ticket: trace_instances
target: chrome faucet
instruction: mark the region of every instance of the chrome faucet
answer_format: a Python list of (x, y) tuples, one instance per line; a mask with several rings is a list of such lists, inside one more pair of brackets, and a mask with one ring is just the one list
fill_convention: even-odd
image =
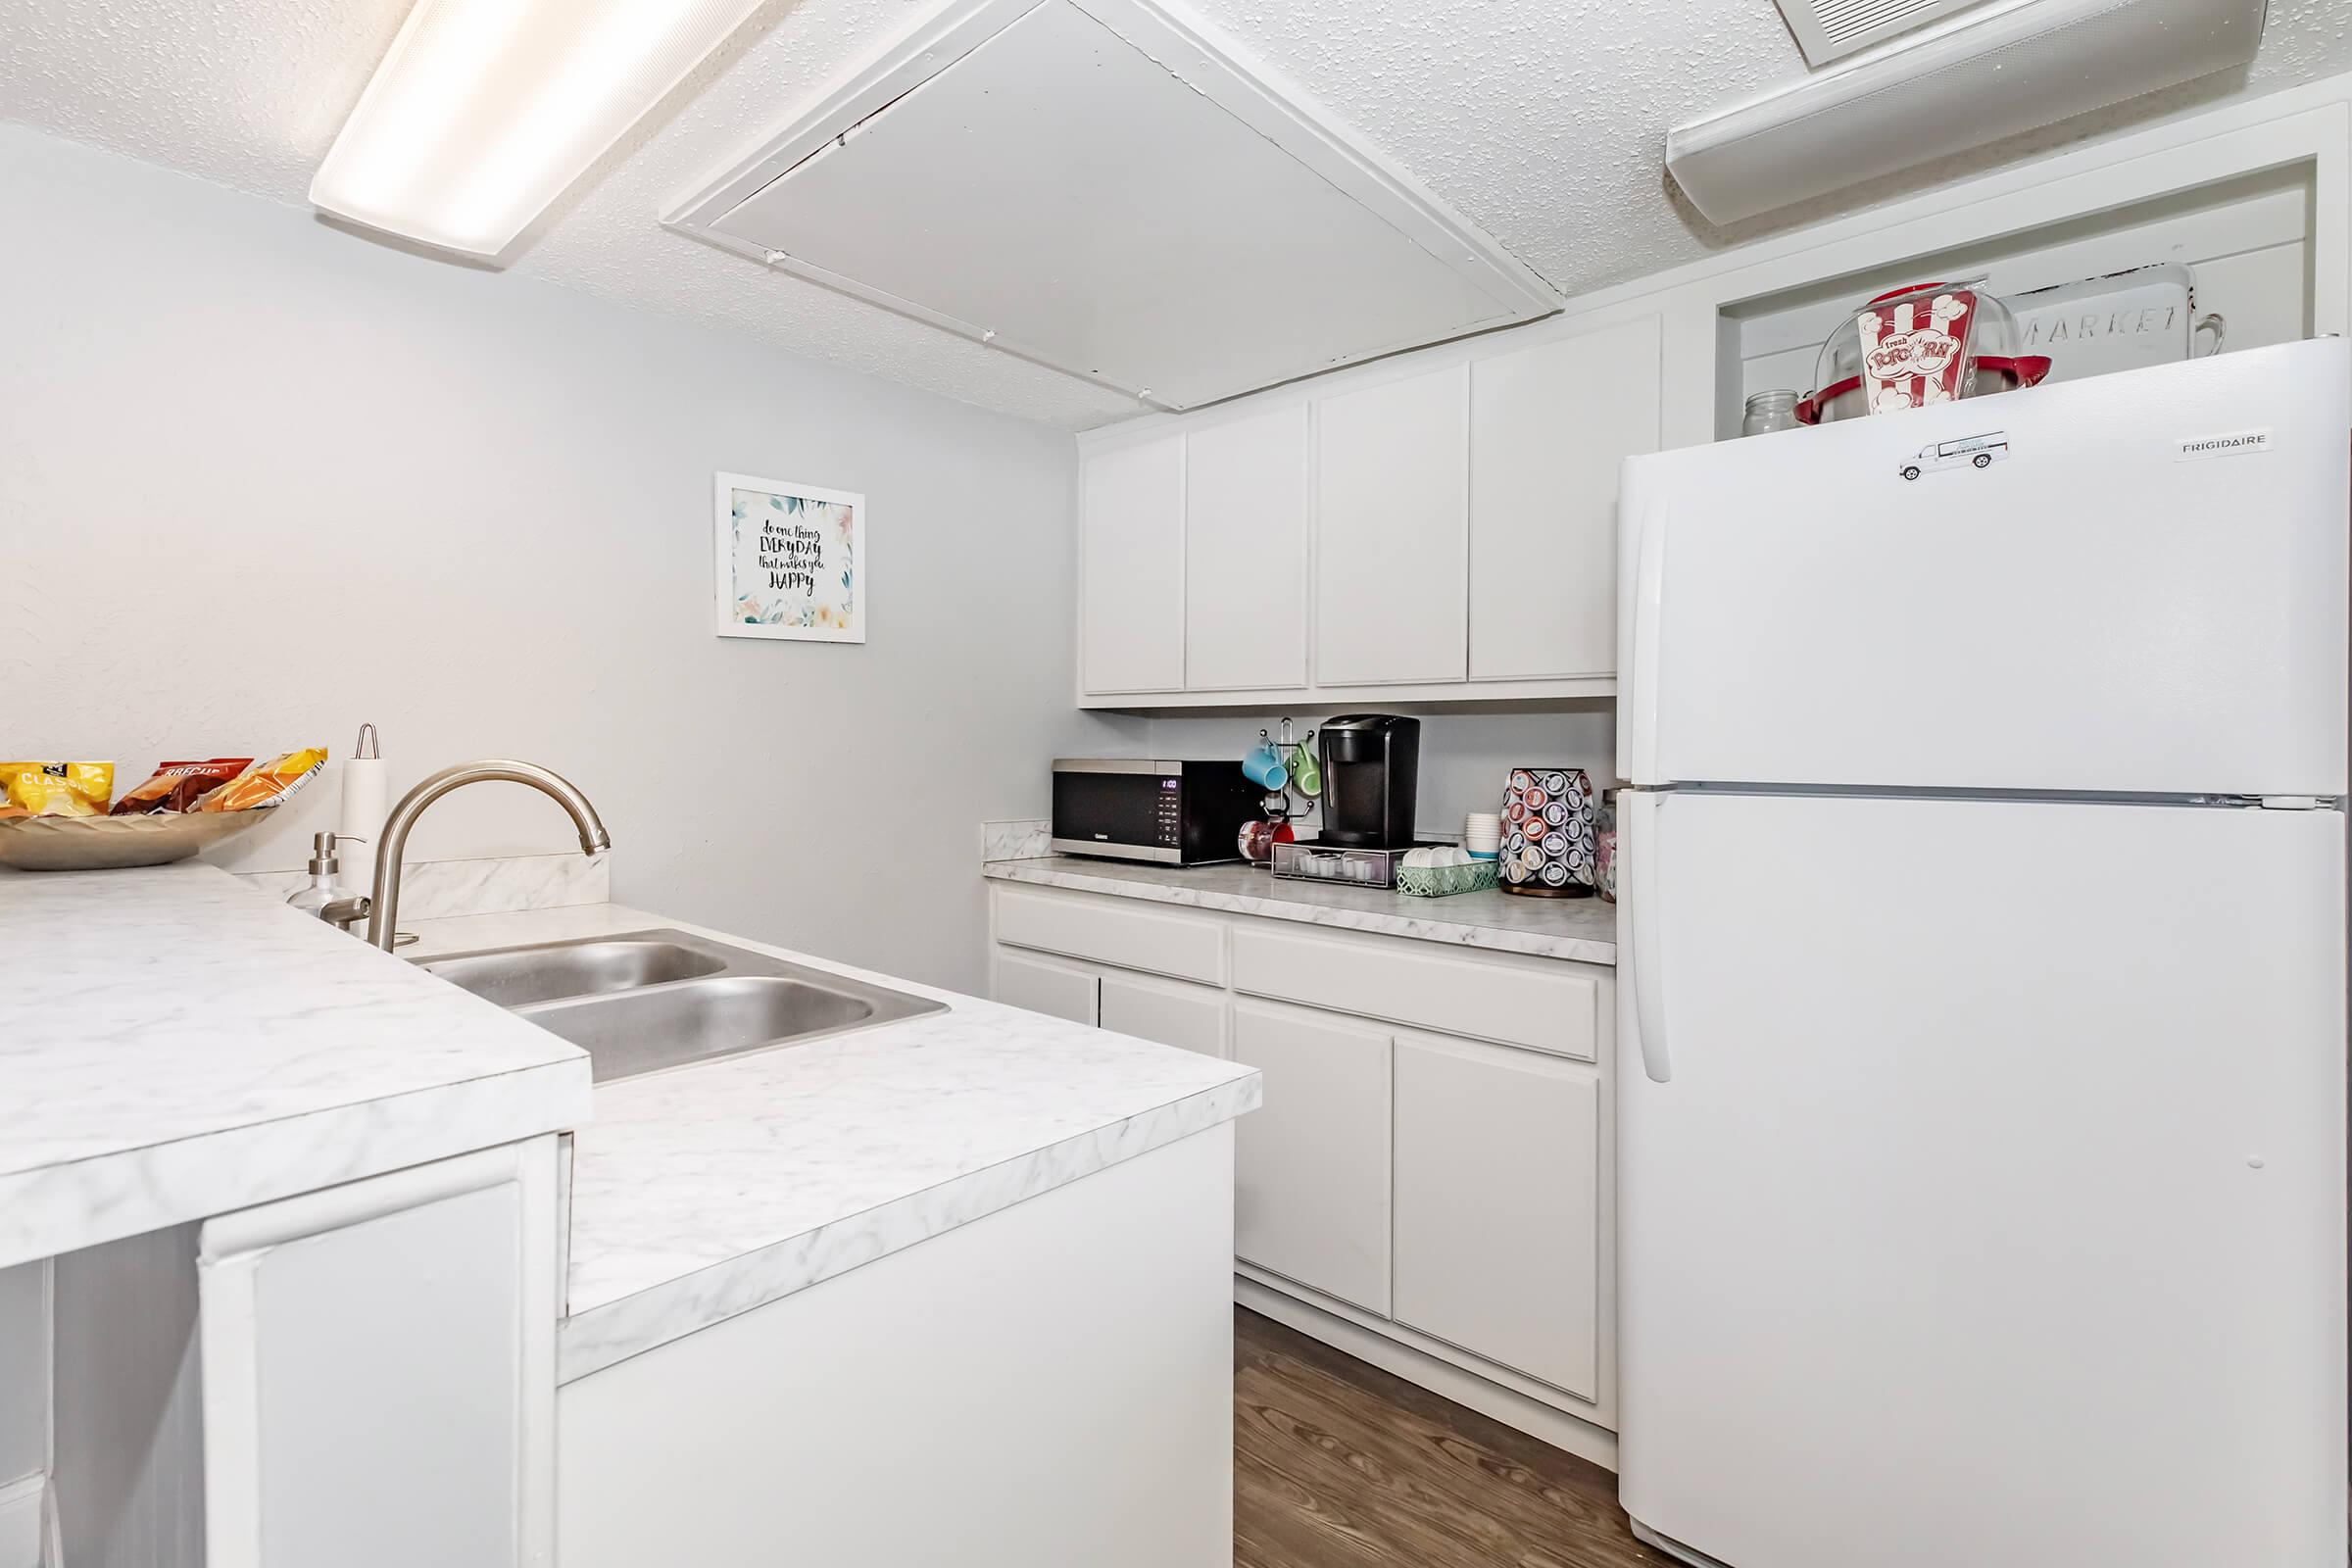
[(364, 915), (368, 921), (366, 940), (388, 953), (394, 949), (405, 843), (417, 816), (436, 800), (465, 785), (486, 781), (507, 781), (528, 785), (553, 799), (566, 810), (578, 832), (582, 853), (592, 856), (611, 848), (610, 837), (593, 806), (575, 786), (551, 771), (520, 760), (489, 760), (455, 765), (430, 775), (402, 797), (389, 813), (381, 829), (375, 858), (373, 897), (342, 901), (322, 911), (323, 917), (346, 926)]

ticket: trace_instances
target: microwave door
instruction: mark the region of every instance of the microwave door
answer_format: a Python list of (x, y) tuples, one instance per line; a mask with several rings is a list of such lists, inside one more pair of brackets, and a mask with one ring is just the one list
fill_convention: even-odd
[(1139, 764), (1129, 763), (1115, 772), (1108, 761), (1081, 770), (1056, 769), (1052, 782), (1052, 847), (1056, 853), (1099, 856), (1170, 864), (1183, 862), (1175, 829), (1181, 796), (1181, 776), (1160, 770), (1155, 762), (1140, 764), (1151, 771), (1132, 771)]

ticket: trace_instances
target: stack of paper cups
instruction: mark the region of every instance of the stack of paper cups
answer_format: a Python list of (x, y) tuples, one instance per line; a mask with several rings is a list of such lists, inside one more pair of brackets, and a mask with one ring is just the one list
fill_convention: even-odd
[(363, 724), (352, 758), (343, 766), (337, 839), (358, 842), (339, 854), (345, 885), (354, 891), (372, 895), (372, 868), (379, 834), (387, 813), (386, 778), (373, 724)]
[(1473, 857), (1482, 859), (1494, 858), (1498, 855), (1500, 839), (1499, 817), (1496, 813), (1473, 812), (1466, 815), (1463, 836), (1463, 849)]

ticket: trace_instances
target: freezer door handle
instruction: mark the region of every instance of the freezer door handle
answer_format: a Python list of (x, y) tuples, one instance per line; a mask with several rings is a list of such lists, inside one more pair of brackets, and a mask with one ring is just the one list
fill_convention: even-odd
[(1665, 542), (1665, 521), (1644, 496), (1633, 503), (1641, 507), (1636, 525), (1635, 563), (1630, 582), (1625, 668), (1620, 671), (1623, 776), (1633, 785), (1661, 782), (1657, 769), (1657, 749), (1659, 623), (1662, 612)]
[(1633, 998), (1632, 1018), (1645, 1075), (1661, 1085), (1671, 1078), (1661, 989), (1662, 971), (1657, 895), (1661, 823), (1666, 801), (1660, 794), (1632, 788), (1620, 795), (1621, 864), (1620, 869), (1620, 913), (1624, 923), (1619, 954), (1622, 978), (1629, 981)]

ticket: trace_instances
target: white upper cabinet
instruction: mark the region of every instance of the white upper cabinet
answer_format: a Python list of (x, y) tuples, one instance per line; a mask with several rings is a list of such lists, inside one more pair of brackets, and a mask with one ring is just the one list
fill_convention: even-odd
[(1316, 404), (1316, 623), (1314, 678), (1318, 685), (1350, 686), (1462, 681), (1466, 673), (1468, 367), (1453, 367), (1325, 398)]
[(1081, 682), (1087, 694), (1170, 692), (1183, 688), (1185, 660), (1184, 549), (1184, 435), (1177, 433), (1090, 455), (1083, 465), (1081, 514)]
[(1082, 707), (1181, 708), (1234, 704), (1236, 693), (1335, 710), (1374, 702), (1441, 703), (1614, 695), (1617, 489), (1622, 461), (1660, 446), (1662, 323), (1652, 315), (1579, 332), (1557, 325), (1428, 351), (1428, 369), (1399, 362), (1295, 385), (1192, 416), (1083, 438)]
[(1308, 414), (1304, 406), (1291, 406), (1191, 430), (1185, 438), (1185, 685), (1192, 690), (1297, 688), (1305, 685), (1308, 472)]
[(1611, 676), (1615, 665), (1616, 511), (1620, 465), (1624, 457), (1656, 451), (1660, 426), (1660, 336), (1655, 317), (1477, 362), (1470, 370), (1469, 676), (1474, 680)]

